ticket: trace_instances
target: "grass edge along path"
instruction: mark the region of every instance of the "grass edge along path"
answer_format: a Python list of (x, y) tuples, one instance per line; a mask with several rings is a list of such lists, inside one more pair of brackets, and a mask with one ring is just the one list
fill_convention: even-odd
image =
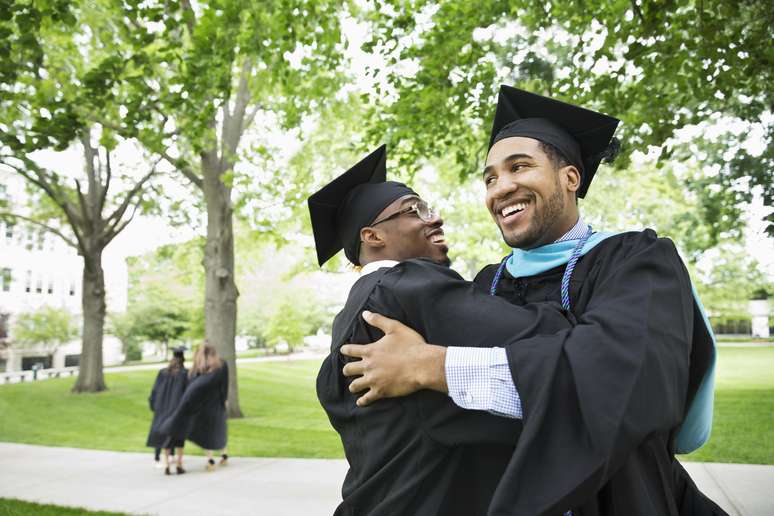
[[(141, 451), (151, 453), (144, 445), (151, 417), (147, 400), (156, 372), (150, 370), (110, 374), (107, 393), (70, 395), (71, 379), (48, 380), (44, 382), (0, 386), (0, 441), (122, 451)], [(247, 418), (229, 421), (229, 453), (234, 456), (324, 458), (343, 458), (340, 438), (331, 427), (316, 398), (315, 379), (320, 361), (301, 361), (241, 364), (239, 368), (240, 400)], [(769, 347), (719, 348), (714, 422), (711, 440), (700, 450), (680, 458), (691, 461), (774, 464), (774, 374), (774, 348)], [(201, 454), (196, 446), (189, 444), (186, 454)]]
[(35, 503), (11, 498), (0, 498), (0, 516), (77, 516), (82, 515), (105, 516), (131, 516), (127, 513), (104, 511), (92, 511), (84, 508)]
[[(147, 452), (151, 458), (152, 449), (144, 447), (152, 416), (147, 400), (157, 372), (153, 369), (127, 372), (113, 373), (107, 378), (108, 390), (100, 393), (70, 394), (73, 379), (53, 379), (35, 383), (1, 385), (0, 390), (0, 441), (103, 450)], [(343, 452), (339, 437), (332, 428), (316, 397), (315, 382), (319, 361), (293, 361), (242, 364), (238, 366), (241, 406), (247, 417), (228, 421), (228, 447), (231, 456), (322, 458), (342, 458)], [(201, 454), (201, 449), (187, 442), (186, 454)]]

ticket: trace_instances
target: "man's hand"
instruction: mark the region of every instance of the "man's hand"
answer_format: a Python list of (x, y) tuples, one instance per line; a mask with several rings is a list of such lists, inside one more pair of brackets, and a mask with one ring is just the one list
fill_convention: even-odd
[(341, 354), (362, 359), (346, 364), (343, 369), (344, 376), (361, 376), (353, 381), (349, 388), (352, 393), (368, 391), (357, 399), (357, 406), (366, 406), (381, 398), (403, 396), (424, 388), (431, 389), (446, 393), (445, 363), (446, 347), (427, 344), (422, 336), (412, 329), (395, 320), (365, 310), (362, 315), (367, 323), (382, 330), (385, 335), (374, 343), (362, 345), (350, 344), (342, 346)]

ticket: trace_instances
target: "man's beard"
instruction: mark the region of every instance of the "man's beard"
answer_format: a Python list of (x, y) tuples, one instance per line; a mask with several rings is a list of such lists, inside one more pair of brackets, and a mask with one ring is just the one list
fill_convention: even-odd
[(532, 220), (529, 226), (521, 233), (514, 235), (506, 235), (502, 228), (500, 228), (503, 239), (510, 248), (529, 249), (551, 242), (543, 242), (551, 227), (564, 211), (565, 205), (565, 201), (564, 196), (560, 188), (560, 184), (557, 178), (554, 192), (548, 200), (542, 210), (538, 211), (535, 203), (535, 212)]

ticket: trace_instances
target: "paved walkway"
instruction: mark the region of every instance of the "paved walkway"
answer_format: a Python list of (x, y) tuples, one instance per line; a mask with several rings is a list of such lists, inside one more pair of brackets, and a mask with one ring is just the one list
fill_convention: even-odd
[(145, 514), (178, 516), (215, 515), (330, 516), (339, 502), (341, 482), (348, 467), (343, 460), (308, 459), (230, 458), (229, 465), (212, 472), (204, 471), (205, 458), (193, 455), (185, 460), (186, 475), (163, 476), (163, 470), (154, 468), (152, 454), (100, 451), (0, 443), (0, 498), (15, 498), (43, 503)]
[[(233, 515), (256, 514), (278, 516), (330, 516), (339, 501), (340, 486), (348, 465), (342, 460), (308, 459), (231, 458), (228, 466), (211, 473), (204, 472), (204, 458), (197, 456), (186, 458), (187, 475), (164, 477), (162, 470), (153, 468), (151, 453), (125, 453), (0, 443), (0, 498), (16, 498), (39, 502), (142, 514), (165, 515)], [(733, 516), (769, 516), (774, 514), (774, 498), (768, 495), (774, 486), (774, 466), (698, 463), (686, 463), (686, 467), (702, 490)]]

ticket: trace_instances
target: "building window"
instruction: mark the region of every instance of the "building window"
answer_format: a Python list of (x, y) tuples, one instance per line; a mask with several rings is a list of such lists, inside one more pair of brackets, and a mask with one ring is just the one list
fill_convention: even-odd
[(10, 290), (12, 279), (12, 272), (10, 268), (4, 268), (0, 270), (0, 288), (5, 292), (11, 291)]
[(10, 314), (4, 313), (0, 313), (0, 339), (4, 339), (8, 338), (8, 325)]
[(14, 224), (10, 222), (7, 222), (5, 226), (5, 235), (6, 243), (10, 246), (13, 242), (14, 231)]
[(25, 291), (26, 293), (30, 293), (32, 288), (32, 271), (27, 270), (29, 271), (26, 271), (25, 280)]
[(54, 283), (53, 278), (49, 278), (48, 280), (47, 287), (47, 293), (49, 294), (53, 294), (54, 292)]
[(41, 229), (38, 233), (37, 246), (38, 250), (39, 250), (43, 251), (46, 238), (46, 234), (45, 230)]
[(42, 277), (38, 276), (36, 279), (36, 290), (35, 288), (36, 293), (42, 293), (43, 291), (43, 281)]
[(33, 228), (29, 227), (28, 226), (26, 233), (26, 242), (25, 247), (27, 250), (31, 250), (34, 248), (34, 244), (35, 234)]
[(73, 280), (70, 281), (69, 290), (69, 294), (70, 296), (74, 296), (75, 294), (75, 281)]

